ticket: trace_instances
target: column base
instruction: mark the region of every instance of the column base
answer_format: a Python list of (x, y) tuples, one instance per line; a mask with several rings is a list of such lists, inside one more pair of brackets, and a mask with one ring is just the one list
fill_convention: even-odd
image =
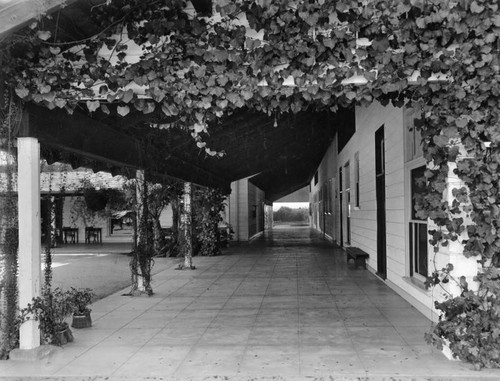
[(21, 349), (17, 348), (10, 351), (9, 356), (9, 360), (26, 361), (31, 362), (38, 361), (42, 360), (57, 352), (61, 350), (61, 348), (57, 346), (49, 345), (42, 345), (32, 349)]

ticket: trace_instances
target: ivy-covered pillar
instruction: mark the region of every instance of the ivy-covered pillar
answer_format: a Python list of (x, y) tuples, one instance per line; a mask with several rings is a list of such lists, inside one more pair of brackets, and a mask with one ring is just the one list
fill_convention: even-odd
[[(444, 269), (451, 265), (453, 269), (448, 273), (452, 280), (441, 284), (444, 294), (439, 295), (435, 295), (436, 299), (441, 300), (448, 297), (459, 297), (463, 290), (460, 282), (461, 276), (467, 283), (469, 289), (476, 290), (478, 284), (474, 279), (482, 265), (479, 263), (480, 257), (466, 257), (464, 254), (464, 247), (465, 243), (468, 239), (467, 229), (463, 229), (461, 233), (454, 232), (456, 239), (447, 239), (445, 245), (439, 244), (437, 253), (434, 258), (430, 258), (430, 266), (431, 271)], [(448, 162), (448, 172), (446, 180), (446, 187), (443, 194), (443, 198), (454, 212), (450, 214), (450, 219), (462, 219), (465, 227), (473, 223), (470, 217), (470, 201), (468, 198), (469, 191), (467, 186), (456, 174), (457, 162)], [(464, 154), (457, 157), (457, 161), (471, 158), (466, 158)], [(438, 228), (430, 221), (430, 230)], [(445, 235), (449, 233), (444, 226), (440, 228), (444, 230)], [(453, 205), (460, 205), (459, 210), (453, 207)], [(440, 287), (433, 290), (440, 290)]]
[(145, 239), (144, 234), (140, 234), (146, 226), (143, 226), (144, 220), (144, 194), (145, 170), (136, 170), (136, 213), (137, 233), (136, 231), (137, 240), (135, 250), (135, 255), (137, 258), (135, 265), (135, 274), (132, 275), (136, 277), (137, 286), (137, 290), (141, 292), (145, 292), (145, 287), (143, 275), (141, 270), (140, 261), (140, 251), (144, 245), (144, 242), (141, 242)]
[(190, 182), (184, 182), (183, 204), (181, 218), (181, 223), (183, 239), (182, 241), (183, 245), (182, 249), (184, 254), (184, 268), (188, 269), (193, 268), (192, 259), (193, 250), (192, 243), (192, 212), (191, 205), (192, 187)]
[[(451, 274), (456, 280), (463, 276), (468, 285), (469, 289), (476, 290), (478, 285), (474, 279), (481, 267), (480, 261), (481, 257), (474, 256), (467, 258), (464, 254), (464, 246), (463, 241), (468, 239), (467, 229), (464, 229), (464, 233), (460, 234), (456, 241), (450, 241), (448, 246), (449, 256), (449, 262), (454, 268)], [(460, 189), (467, 190), (465, 197), (468, 197), (468, 190), (466, 184), (456, 175), (455, 170), (458, 164), (454, 163), (449, 163), (450, 168), (448, 178), (448, 198), (450, 206), (461, 194)], [(456, 282), (450, 283), (450, 293), (454, 296), (459, 296), (462, 290)], [(473, 222), (464, 210), (462, 205), (460, 217), (464, 219), (464, 225), (469, 225)], [(459, 200), (463, 206), (464, 200)], [(466, 205), (470, 205), (469, 201)]]
[[(40, 296), (41, 292), (41, 238), (40, 203), (40, 150), (37, 138), (24, 137), (18, 139), (18, 193), (19, 227), (19, 273), (18, 277), (19, 289), (19, 302), (20, 308), (25, 308), (31, 302), (34, 297)], [(40, 331), (36, 320), (28, 320), (20, 326), (20, 350), (27, 350), (40, 346)]]
[(56, 214), (56, 201), (55, 196), (49, 195), (50, 196), (46, 199), (48, 200), (47, 206), (48, 205), (49, 210), (47, 215), (50, 216), (50, 224), (49, 231), (47, 237), (50, 241), (50, 247), (56, 247), (57, 245), (57, 237)]

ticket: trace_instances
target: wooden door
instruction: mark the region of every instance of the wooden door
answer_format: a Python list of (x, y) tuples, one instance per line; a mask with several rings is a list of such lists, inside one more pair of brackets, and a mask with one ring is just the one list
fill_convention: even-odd
[(376, 202), (377, 212), (376, 216), (377, 222), (377, 275), (386, 280), (387, 269), (386, 236), (386, 204), (385, 181), (385, 150), (384, 127), (382, 126), (375, 132), (375, 151), (376, 181)]

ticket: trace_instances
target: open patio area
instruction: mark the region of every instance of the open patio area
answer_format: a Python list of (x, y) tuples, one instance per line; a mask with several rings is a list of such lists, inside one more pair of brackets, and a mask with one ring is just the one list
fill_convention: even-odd
[(47, 359), (33, 363), (9, 360), (0, 362), (0, 379), (128, 380), (212, 380), (216, 379), (239, 380), (313, 380), (389, 379), (428, 380), (500, 380), (500, 370), (475, 371), (467, 364), (447, 360), (439, 351), (425, 344), (423, 334), (431, 328), (431, 322), (370, 272), (346, 263), (345, 254), (307, 227), (275, 229), (249, 244), (230, 247), (219, 257), (194, 257), (195, 270), (176, 271), (174, 265), (154, 276), (154, 296), (122, 297), (123, 291), (100, 300), (92, 306), (93, 328), (73, 330), (75, 341), (59, 349)]

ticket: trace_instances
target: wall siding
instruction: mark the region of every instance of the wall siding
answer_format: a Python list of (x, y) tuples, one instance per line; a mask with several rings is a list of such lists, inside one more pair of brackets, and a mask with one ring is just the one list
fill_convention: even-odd
[(234, 231), (234, 240), (239, 241), (245, 241), (249, 239), (248, 212), (249, 214), (248, 193), (248, 179), (243, 179), (233, 182), (231, 185), (230, 206), (229, 210), (230, 222)]
[[(249, 208), (248, 221), (248, 225), (249, 229), (248, 234), (248, 238), (251, 238), (260, 233), (264, 231), (264, 201), (265, 195), (263, 191), (250, 182), (246, 182), (248, 183), (248, 204)], [(253, 208), (255, 208), (255, 212), (254, 214)]]
[[(309, 198), (310, 206), (310, 210), (313, 212), (311, 216), (311, 226), (316, 229), (324, 232), (329, 237), (335, 240), (338, 235), (335, 216), (336, 205), (335, 207), (335, 192), (337, 181), (337, 174), (338, 168), (331, 164), (337, 162), (337, 139), (335, 138), (329, 147), (322, 160), (318, 169), (318, 181), (315, 185), (314, 178), (310, 180), (310, 194)], [(324, 200), (320, 200), (320, 193), (322, 186), (330, 181), (332, 179), (334, 186), (332, 189), (331, 199), (332, 207), (334, 211), (333, 215), (326, 215), (324, 220), (325, 224), (323, 228), (323, 208)], [(318, 225), (317, 221), (321, 222)]]
[[(428, 316), (432, 316), (432, 299), (431, 294), (411, 283), (407, 277), (408, 257), (406, 250), (407, 231), (405, 219), (405, 208), (408, 201), (405, 197), (404, 136), (404, 114), (403, 109), (373, 103), (370, 107), (356, 107), (356, 132), (339, 154), (333, 156), (332, 151), (336, 151), (336, 145), (332, 144), (318, 169), (320, 180), (317, 188), (311, 182), (311, 202), (321, 183), (321, 175), (327, 173), (338, 177), (338, 169), (350, 162), (351, 196), (351, 246), (357, 246), (369, 253), (368, 267), (374, 272), (377, 267), (377, 239), (375, 175), (375, 131), (384, 125), (385, 143), (386, 226), (387, 278), (386, 283), (392, 287)], [(354, 208), (354, 158), (357, 151), (359, 156), (360, 198), (360, 208)], [(335, 207), (335, 216), (338, 235), (340, 223), (338, 203)]]

